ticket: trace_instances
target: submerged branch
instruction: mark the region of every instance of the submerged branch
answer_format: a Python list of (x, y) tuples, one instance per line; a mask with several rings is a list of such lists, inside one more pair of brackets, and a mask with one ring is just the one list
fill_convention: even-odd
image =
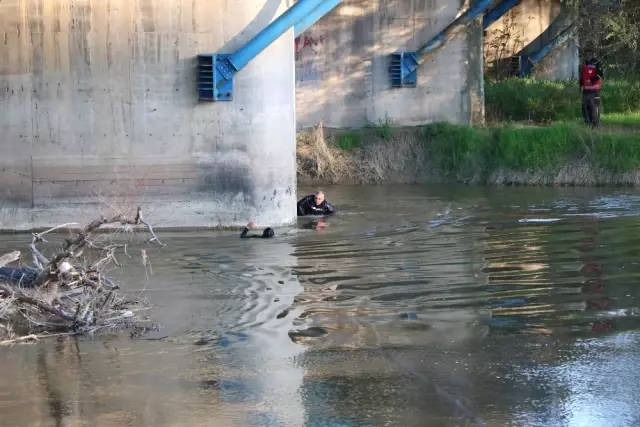
[(11, 287), (0, 283), (0, 291), (2, 291), (4, 295), (12, 298), (19, 302), (30, 304), (46, 312), (57, 316), (64, 320), (70, 321), (74, 322), (75, 318), (61, 310), (53, 307), (45, 302), (24, 294), (20, 289)]
[(46, 265), (50, 263), (49, 259), (46, 258), (42, 253), (38, 251), (35, 245), (35, 243), (30, 243), (29, 246), (33, 256), (35, 266), (41, 269)]
[(20, 255), (20, 251), (15, 251), (4, 255), (0, 257), (0, 267), (3, 267), (10, 263), (15, 261), (19, 259)]
[(162, 246), (166, 245), (162, 244), (155, 234), (151, 225), (151, 224), (144, 220), (141, 209), (139, 206), (137, 209), (137, 213), (136, 217), (134, 221), (136, 225), (141, 223), (147, 227), (149, 231), (152, 236), (153, 237), (147, 241), (151, 242), (155, 241)]
[(29, 342), (36, 342), (43, 339), (64, 336), (68, 336), (73, 334), (69, 333), (65, 333), (51, 334), (45, 333), (47, 334), (31, 334), (24, 336), (19, 337), (0, 341), (0, 346)]

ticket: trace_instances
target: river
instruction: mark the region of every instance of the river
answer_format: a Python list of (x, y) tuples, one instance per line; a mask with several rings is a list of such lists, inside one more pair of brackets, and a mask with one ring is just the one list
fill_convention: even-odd
[[(327, 198), (341, 211), (321, 229), (310, 228), (311, 220), (301, 219), (296, 227), (276, 229), (276, 238), (240, 240), (237, 232), (160, 233), (166, 248), (148, 247), (149, 268), (133, 263), (111, 273), (130, 293), (144, 289), (153, 306), (150, 316), (164, 327), (138, 340), (124, 334), (107, 338), (46, 340), (37, 344), (0, 348), (0, 426), (476, 426), (640, 426), (640, 310), (636, 302), (640, 294), (640, 194), (633, 190), (554, 188), (497, 188), (405, 185), (325, 187)], [(26, 249), (26, 235), (6, 235), (0, 242), (2, 250)], [(312, 190), (299, 188), (300, 197)]]

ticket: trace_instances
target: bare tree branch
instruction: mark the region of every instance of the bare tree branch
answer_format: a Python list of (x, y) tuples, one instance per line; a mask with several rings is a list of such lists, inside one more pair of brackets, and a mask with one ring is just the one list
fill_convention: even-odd
[[(118, 285), (103, 273), (110, 265), (121, 266), (115, 254), (119, 249), (130, 259), (126, 245), (107, 241), (96, 236), (100, 227), (110, 224), (145, 226), (151, 236), (147, 241), (164, 245), (154, 233), (152, 225), (143, 218), (142, 211), (139, 206), (133, 219), (122, 214), (96, 219), (64, 240), (63, 250), (47, 259), (35, 245), (48, 242), (42, 236), (57, 230), (77, 223), (62, 224), (39, 233), (32, 233), (32, 240), (29, 246), (36, 267), (15, 267), (15, 275), (9, 267), (8, 283), (0, 283), (0, 345), (18, 342), (29, 342), (50, 336), (49, 332), (59, 329), (83, 333), (92, 333), (123, 327), (135, 327), (143, 321), (134, 306), (142, 304), (142, 300), (127, 300), (117, 296)], [(0, 256), (0, 268), (20, 259), (21, 252), (16, 251)], [(14, 339), (15, 334), (23, 335)], [(144, 331), (151, 329), (143, 326)]]
[(15, 261), (19, 259), (20, 257), (20, 251), (14, 251), (12, 252), (4, 255), (0, 257), (0, 267), (3, 267), (10, 263)]
[(33, 305), (46, 312), (56, 315), (62, 319), (74, 322), (74, 317), (63, 311), (55, 308), (44, 302), (32, 297), (25, 295), (21, 290), (17, 288), (13, 288), (7, 285), (0, 284), (0, 290), (6, 295), (10, 296), (18, 301), (27, 303)]

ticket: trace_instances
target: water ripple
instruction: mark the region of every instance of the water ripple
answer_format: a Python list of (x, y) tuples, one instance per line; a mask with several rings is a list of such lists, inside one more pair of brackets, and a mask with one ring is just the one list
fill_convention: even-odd
[[(568, 202), (534, 207), (536, 217), (516, 218), (510, 213), (522, 210), (518, 205), (499, 213), (475, 212), (470, 208), (457, 213), (466, 219), (463, 223), (450, 214), (437, 230), (427, 226), (430, 220), (412, 227), (410, 233), (389, 230), (362, 238), (351, 238), (348, 243), (331, 233), (315, 237), (312, 244), (303, 239), (294, 244), (298, 276), (305, 285), (305, 296), (296, 300), (295, 306), (303, 309), (304, 326), (340, 331), (332, 323), (341, 324), (346, 318), (377, 339), (370, 341), (372, 346), (384, 345), (384, 337), (371, 331), (382, 317), (393, 320), (400, 331), (402, 313), (411, 312), (412, 320), (428, 324), (427, 318), (438, 312), (452, 316), (464, 313), (475, 322), (475, 335), (489, 332), (559, 334), (609, 331), (623, 319), (636, 318), (633, 298), (620, 295), (621, 287), (630, 285), (640, 270), (634, 259), (640, 252), (640, 239), (634, 238), (634, 231), (640, 231), (640, 222), (619, 212), (609, 213), (583, 211), (585, 204)], [(601, 198), (586, 203), (586, 209), (611, 210), (632, 210), (640, 205), (640, 200)], [(324, 346), (332, 345), (330, 332), (316, 337)], [(610, 220), (616, 219), (629, 224), (615, 223)], [(418, 343), (426, 337), (414, 336)], [(347, 345), (341, 338), (339, 346)]]
[[(328, 219), (325, 229), (276, 230), (277, 238), (240, 240), (237, 233), (164, 233), (165, 248), (148, 249), (153, 274), (131, 264), (119, 276), (126, 290), (146, 289), (154, 307), (152, 317), (165, 326), (163, 340), (89, 341), (79, 344), (64, 340), (61, 351), (39, 359), (40, 346), (1, 353), (6, 380), (0, 394), (5, 425), (54, 424), (35, 419), (35, 401), (58, 387), (68, 406), (82, 405), (76, 416), (102, 422), (111, 409), (117, 425), (134, 424), (136, 418), (149, 425), (206, 424), (226, 418), (220, 425), (471, 425), (462, 418), (478, 425), (557, 425), (567, 420), (586, 425), (630, 425), (637, 418), (637, 372), (640, 319), (640, 196), (607, 190), (581, 193), (576, 190), (540, 189), (482, 189), (465, 187), (458, 193), (409, 186), (404, 188), (343, 189), (342, 214)], [(25, 236), (8, 236), (4, 242), (7, 249), (23, 248)], [(37, 375), (30, 374), (36, 359), (41, 366)], [(598, 393), (609, 397), (601, 404)]]

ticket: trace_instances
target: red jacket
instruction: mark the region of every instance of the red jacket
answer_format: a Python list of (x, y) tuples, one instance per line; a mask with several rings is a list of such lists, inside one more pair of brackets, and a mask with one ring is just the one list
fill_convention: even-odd
[(595, 92), (600, 90), (602, 85), (602, 72), (599, 65), (597, 61), (592, 59), (584, 62), (581, 68), (579, 82), (583, 92)]

